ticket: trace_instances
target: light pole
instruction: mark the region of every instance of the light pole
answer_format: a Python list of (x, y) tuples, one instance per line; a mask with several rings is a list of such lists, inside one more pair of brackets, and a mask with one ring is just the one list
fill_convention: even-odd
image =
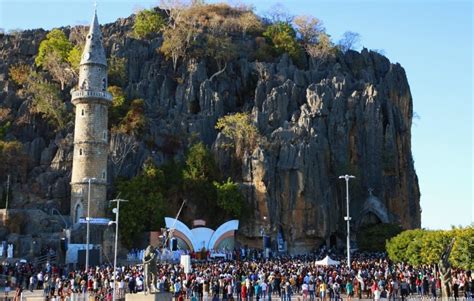
[(261, 228), (262, 240), (262, 242), (263, 258), (267, 258), (267, 250), (265, 240), (267, 235), (266, 230), (266, 228), (267, 216), (263, 216), (263, 224)]
[(347, 215), (344, 219), (346, 220), (347, 224), (347, 264), (350, 271), (351, 264), (350, 257), (350, 222), (351, 218), (349, 214), (349, 180), (355, 178), (355, 176), (345, 174), (347, 175), (343, 175), (339, 176), (339, 179), (345, 179), (346, 183), (346, 209)]
[(115, 221), (111, 221), (109, 222), (109, 226), (115, 223), (116, 230), (115, 235), (115, 244), (114, 257), (113, 278), (114, 282), (113, 291), (113, 301), (117, 300), (116, 299), (116, 285), (117, 287), (116, 278), (116, 274), (117, 256), (118, 238), (119, 222), (119, 218), (120, 202), (128, 202), (128, 200), (120, 199), (115, 199), (110, 201), (111, 203), (113, 202), (117, 202), (117, 207), (113, 209), (113, 211), (116, 215), (116, 217)]
[(83, 180), (84, 182), (88, 182), (88, 198), (87, 207), (86, 228), (86, 250), (85, 269), (88, 280), (89, 257), (90, 233), (90, 207), (91, 187), (91, 181), (95, 181), (98, 179), (94, 178), (84, 178)]

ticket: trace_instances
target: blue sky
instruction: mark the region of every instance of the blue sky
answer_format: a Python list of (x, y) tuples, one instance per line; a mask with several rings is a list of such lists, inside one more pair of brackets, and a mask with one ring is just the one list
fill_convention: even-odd
[[(473, 150), (473, 60), (472, 50), (473, 38), (473, 5), (471, 1), (421, 1), (411, 0), (383, 1), (329, 0), (325, 1), (311, 0), (275, 1), (262, 0), (258, 1), (240, 1), (247, 4), (253, 3), (258, 13), (264, 13), (278, 1), (293, 15), (303, 14), (312, 15), (322, 20), (329, 34), (336, 40), (347, 30), (358, 32), (361, 36), (361, 46), (382, 50), (393, 63), (399, 62), (406, 70), (414, 102), (414, 110), (420, 118), (415, 120), (412, 130), (412, 149), (421, 190), (422, 226), (431, 229), (448, 229), (452, 225), (467, 225), (472, 223), (474, 214), (473, 197), (474, 193), (473, 170), (474, 155)], [(34, 0), (0, 0), (0, 29), (29, 29), (42, 27), (46, 29), (68, 25), (87, 24), (91, 18), (94, 0), (58, 1)], [(116, 18), (128, 16), (139, 8), (147, 8), (156, 5), (158, 1), (97, 0), (100, 23), (113, 22)]]

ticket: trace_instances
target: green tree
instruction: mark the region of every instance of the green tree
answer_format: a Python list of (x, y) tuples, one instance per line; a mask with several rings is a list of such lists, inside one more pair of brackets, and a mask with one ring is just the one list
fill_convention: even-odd
[(40, 44), (38, 53), (35, 59), (35, 62), (38, 67), (42, 67), (46, 70), (49, 71), (53, 78), (61, 84), (61, 90), (64, 90), (65, 85), (72, 83), (72, 80), (77, 76), (77, 72), (80, 59), (80, 53), (79, 49), (75, 48), (62, 31), (58, 29), (53, 29)]
[(465, 228), (456, 228), (452, 230), (454, 232), (453, 237), (454, 235), (455, 240), (450, 258), (450, 262), (452, 263), (454, 267), (461, 268), (465, 270), (474, 270), (474, 226), (469, 226)]
[(73, 48), (72, 44), (67, 38), (63, 31), (59, 29), (54, 29), (46, 35), (46, 39), (41, 42), (39, 48), (38, 53), (35, 59), (35, 62), (38, 67), (42, 66), (45, 62), (47, 55), (54, 52), (57, 53), (59, 59), (63, 62), (67, 61), (69, 53)]
[(137, 13), (133, 27), (134, 35), (138, 38), (147, 38), (154, 34), (159, 33), (165, 24), (165, 21), (161, 15), (157, 12), (151, 9), (146, 9)]
[(183, 196), (197, 207), (197, 215), (217, 217), (210, 222), (218, 223), (221, 219), (216, 215), (217, 205), (216, 201), (217, 195), (216, 190), (213, 184), (213, 181), (217, 180), (218, 172), (213, 156), (202, 142), (198, 142), (191, 146), (187, 153), (185, 163), (183, 170)]
[(141, 174), (129, 180), (121, 180), (117, 181), (117, 190), (121, 197), (130, 201), (121, 206), (119, 230), (122, 243), (127, 247), (131, 247), (138, 234), (147, 231), (155, 231), (160, 229), (163, 225), (165, 210), (165, 200), (163, 195), (165, 183), (165, 178), (163, 172), (153, 164), (147, 162)]
[(453, 238), (456, 239), (450, 256), (450, 260), (453, 266), (458, 268), (469, 269), (473, 269), (474, 247), (474, 229), (471, 225), (470, 227), (455, 229), (448, 231), (434, 231), (418, 229), (414, 230), (408, 230), (404, 231), (395, 237), (389, 240), (386, 245), (389, 258), (395, 262), (407, 262), (413, 266), (438, 264), (442, 254)]
[(261, 138), (257, 128), (253, 124), (249, 113), (234, 113), (236, 114), (227, 115), (218, 119), (215, 128), (221, 132), (224, 135), (232, 140), (233, 146), (235, 150), (237, 157), (241, 158), (245, 152), (251, 152), (254, 150)]
[(214, 181), (214, 186), (217, 192), (217, 205), (227, 213), (233, 217), (238, 218), (241, 216), (244, 203), (242, 195), (239, 189), (239, 185), (228, 178), (226, 182), (221, 183)]
[[(418, 229), (416, 230), (407, 230), (402, 232), (388, 241), (386, 244), (386, 248), (389, 258), (395, 262), (409, 262), (409, 255), (406, 250), (413, 241), (417, 241), (421, 246), (421, 241), (424, 231)], [(417, 258), (411, 258), (414, 260)], [(415, 253), (411, 255), (416, 255)]]
[(69, 51), (68, 55), (67, 60), (69, 63), (75, 74), (78, 75), (79, 73), (79, 67), (81, 59), (81, 55), (83, 50), (83, 46), (75, 46)]
[(410, 241), (409, 241), (405, 250), (405, 257), (406, 257), (404, 261), (409, 263), (410, 264), (415, 266), (419, 266), (423, 261), (421, 254), (423, 246), (423, 241), (425, 233), (425, 230), (417, 229), (411, 231), (409, 237)]
[(183, 177), (185, 180), (200, 181), (207, 181), (212, 183), (213, 180), (217, 179), (217, 169), (214, 158), (210, 152), (207, 148), (201, 141), (192, 145), (189, 149), (186, 158), (185, 166), (183, 172)]
[(293, 27), (289, 23), (280, 21), (273, 24), (267, 27), (263, 34), (271, 43), (276, 50), (278, 54), (287, 53), (292, 58), (295, 63), (301, 63), (302, 57), (302, 51), (301, 47), (296, 38), (296, 32)]
[(428, 265), (433, 264), (437, 264), (439, 261), (443, 252), (444, 252), (446, 247), (450, 242), (452, 237), (452, 233), (445, 231), (425, 231), (423, 236), (420, 255), (422, 264), (426, 264)]

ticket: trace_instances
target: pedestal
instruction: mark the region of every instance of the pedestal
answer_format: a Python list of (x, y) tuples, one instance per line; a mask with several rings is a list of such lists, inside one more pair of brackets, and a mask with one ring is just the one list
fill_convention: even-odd
[(145, 294), (141, 292), (142, 293), (132, 294), (126, 294), (125, 297), (125, 301), (171, 301), (172, 299), (172, 294), (168, 293), (157, 293)]

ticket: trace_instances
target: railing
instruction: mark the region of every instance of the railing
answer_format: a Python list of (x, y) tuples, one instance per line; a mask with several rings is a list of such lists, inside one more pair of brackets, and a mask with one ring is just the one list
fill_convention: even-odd
[(57, 254), (49, 254), (41, 256), (35, 258), (34, 263), (36, 265), (42, 265), (47, 263), (48, 262), (52, 263), (56, 263), (57, 259)]
[(73, 100), (77, 98), (102, 98), (107, 100), (112, 101), (112, 96), (109, 92), (105, 91), (84, 90), (82, 90), (78, 89), (80, 90), (73, 90), (71, 91), (72, 99)]

